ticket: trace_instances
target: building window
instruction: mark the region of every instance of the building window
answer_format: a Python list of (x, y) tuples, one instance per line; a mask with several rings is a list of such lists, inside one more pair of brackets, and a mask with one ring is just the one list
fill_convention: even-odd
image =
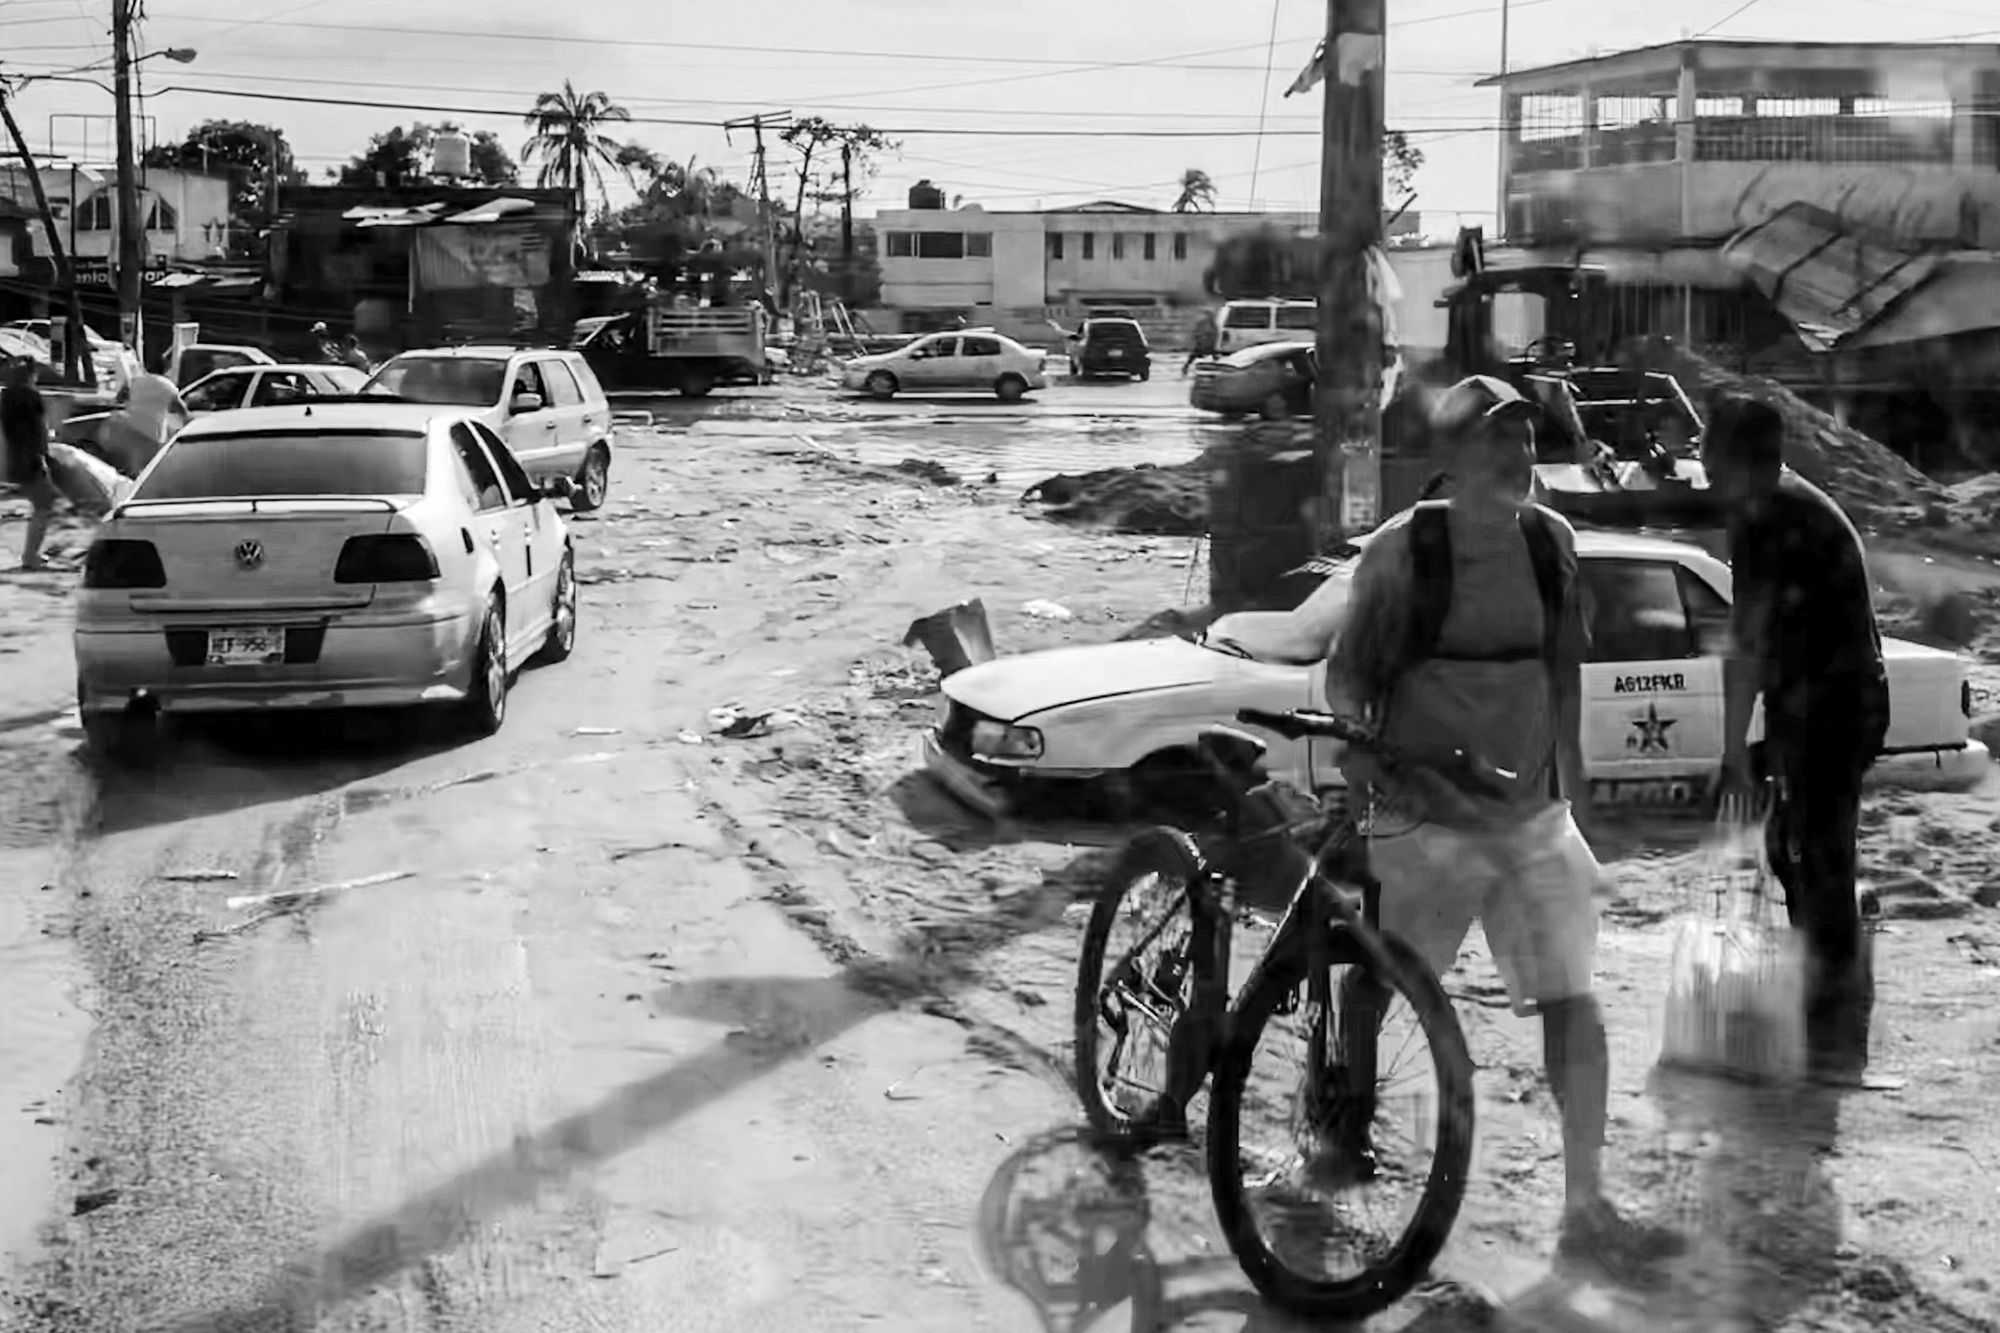
[(985, 257), (992, 257), (992, 237), (990, 233), (966, 233), (965, 238), (965, 253), (968, 258)]
[(1121, 233), (1114, 233), (1111, 237), (1111, 259), (1116, 260), (1123, 260), (1125, 253), (1125, 235)]
[(167, 200), (155, 197), (146, 221), (146, 231), (178, 233), (178, 219), (177, 212)]
[(76, 225), (79, 231), (113, 231), (114, 207), (109, 192), (101, 192), (86, 199), (76, 210)]
[(1064, 258), (1064, 234), (1059, 232), (1049, 233), (1048, 242), (1048, 257), (1052, 260), (1059, 261)]
[(944, 259), (955, 260), (964, 258), (966, 253), (965, 234), (957, 232), (927, 232), (917, 232), (917, 257), (924, 259)]
[(905, 231), (890, 231), (886, 237), (886, 256), (894, 258), (907, 258), (913, 256), (913, 233)]
[(1153, 232), (1144, 233), (1143, 242), (1143, 257), (1145, 261), (1154, 261), (1156, 257), (1156, 236)]
[(1081, 259), (1088, 261), (1094, 259), (1094, 234), (1089, 232), (1081, 233)]
[(1172, 256), (1175, 261), (1185, 261), (1188, 257), (1188, 239), (1186, 233), (1178, 233), (1173, 236)]

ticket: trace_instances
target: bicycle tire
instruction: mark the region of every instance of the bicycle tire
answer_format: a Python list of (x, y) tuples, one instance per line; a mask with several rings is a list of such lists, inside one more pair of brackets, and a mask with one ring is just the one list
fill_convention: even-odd
[[(1258, 1041), (1280, 1001), (1306, 979), (1309, 960), (1303, 947), (1282, 963), (1275, 959), (1239, 1002), (1227, 1044), (1213, 1072), (1208, 1120), (1208, 1172), (1219, 1223), (1244, 1273), (1264, 1299), (1289, 1312), (1306, 1316), (1361, 1320), (1387, 1309), (1419, 1285), (1446, 1243), (1464, 1199), (1472, 1154), (1475, 1111), (1472, 1063), (1457, 1016), (1438, 979), (1411, 946), (1394, 936), (1381, 936), (1398, 970), (1384, 981), (1411, 1007), (1432, 1049), (1439, 1086), (1439, 1143), (1416, 1213), (1389, 1254), (1351, 1279), (1332, 1281), (1291, 1272), (1267, 1244), (1247, 1208), (1239, 1156), (1242, 1102)], [(1350, 929), (1338, 928), (1328, 950), (1335, 964), (1364, 964), (1367, 956)]]
[[(1099, 1006), (1107, 950), (1124, 901), (1133, 885), (1151, 875), (1179, 884), (1181, 891), (1173, 910), (1189, 913), (1186, 983), (1190, 984), (1214, 947), (1213, 929), (1202, 913), (1193, 910), (1196, 891), (1211, 874), (1193, 839), (1180, 830), (1164, 827), (1144, 831), (1129, 842), (1097, 896), (1080, 950), (1074, 1000), (1074, 1039), (1076, 1087), (1091, 1127), (1109, 1138), (1137, 1144), (1151, 1143), (1180, 1128), (1165, 1117), (1160, 1099), (1137, 1115), (1116, 1105), (1107, 1097), (1099, 1064), (1101, 1039)], [(1163, 1059), (1161, 1083), (1164, 1088), (1173, 1082), (1169, 1051)], [(1185, 1012), (1186, 985), (1182, 987), (1183, 1004), (1173, 1017)]]

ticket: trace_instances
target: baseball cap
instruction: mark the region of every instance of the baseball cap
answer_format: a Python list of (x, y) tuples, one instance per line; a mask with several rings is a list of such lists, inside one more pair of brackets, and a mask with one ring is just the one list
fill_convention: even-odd
[(1436, 415), (1437, 424), (1444, 429), (1463, 429), (1480, 420), (1497, 420), (1510, 416), (1533, 417), (1535, 406), (1508, 382), (1489, 375), (1473, 375), (1462, 379), (1445, 392)]

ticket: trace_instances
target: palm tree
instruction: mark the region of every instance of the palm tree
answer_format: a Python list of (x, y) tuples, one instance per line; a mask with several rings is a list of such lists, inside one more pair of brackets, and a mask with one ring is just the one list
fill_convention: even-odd
[(1194, 212), (1206, 209), (1212, 210), (1217, 193), (1216, 185), (1205, 171), (1195, 168), (1188, 168), (1183, 174), (1179, 183), (1180, 192), (1172, 207), (1172, 211), (1178, 213)]
[(630, 178), (630, 166), (619, 158), (624, 145), (602, 131), (611, 122), (630, 122), (630, 113), (600, 90), (579, 94), (567, 78), (561, 91), (541, 94), (524, 120), (535, 132), (522, 148), (522, 163), (541, 161), (537, 184), (544, 188), (559, 184), (573, 190), (580, 219), (588, 213), (590, 187), (594, 184), (601, 200), (609, 207), (602, 168), (608, 166)]

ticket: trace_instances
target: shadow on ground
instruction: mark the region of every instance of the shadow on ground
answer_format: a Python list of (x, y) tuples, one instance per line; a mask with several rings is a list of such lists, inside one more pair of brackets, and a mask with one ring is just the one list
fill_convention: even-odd
[(98, 776), (97, 830), (107, 835), (326, 793), (463, 744), (450, 719), (412, 710), (355, 710), (226, 720), (177, 721), (168, 727), (156, 759), (144, 765), (114, 765), (77, 755)]

